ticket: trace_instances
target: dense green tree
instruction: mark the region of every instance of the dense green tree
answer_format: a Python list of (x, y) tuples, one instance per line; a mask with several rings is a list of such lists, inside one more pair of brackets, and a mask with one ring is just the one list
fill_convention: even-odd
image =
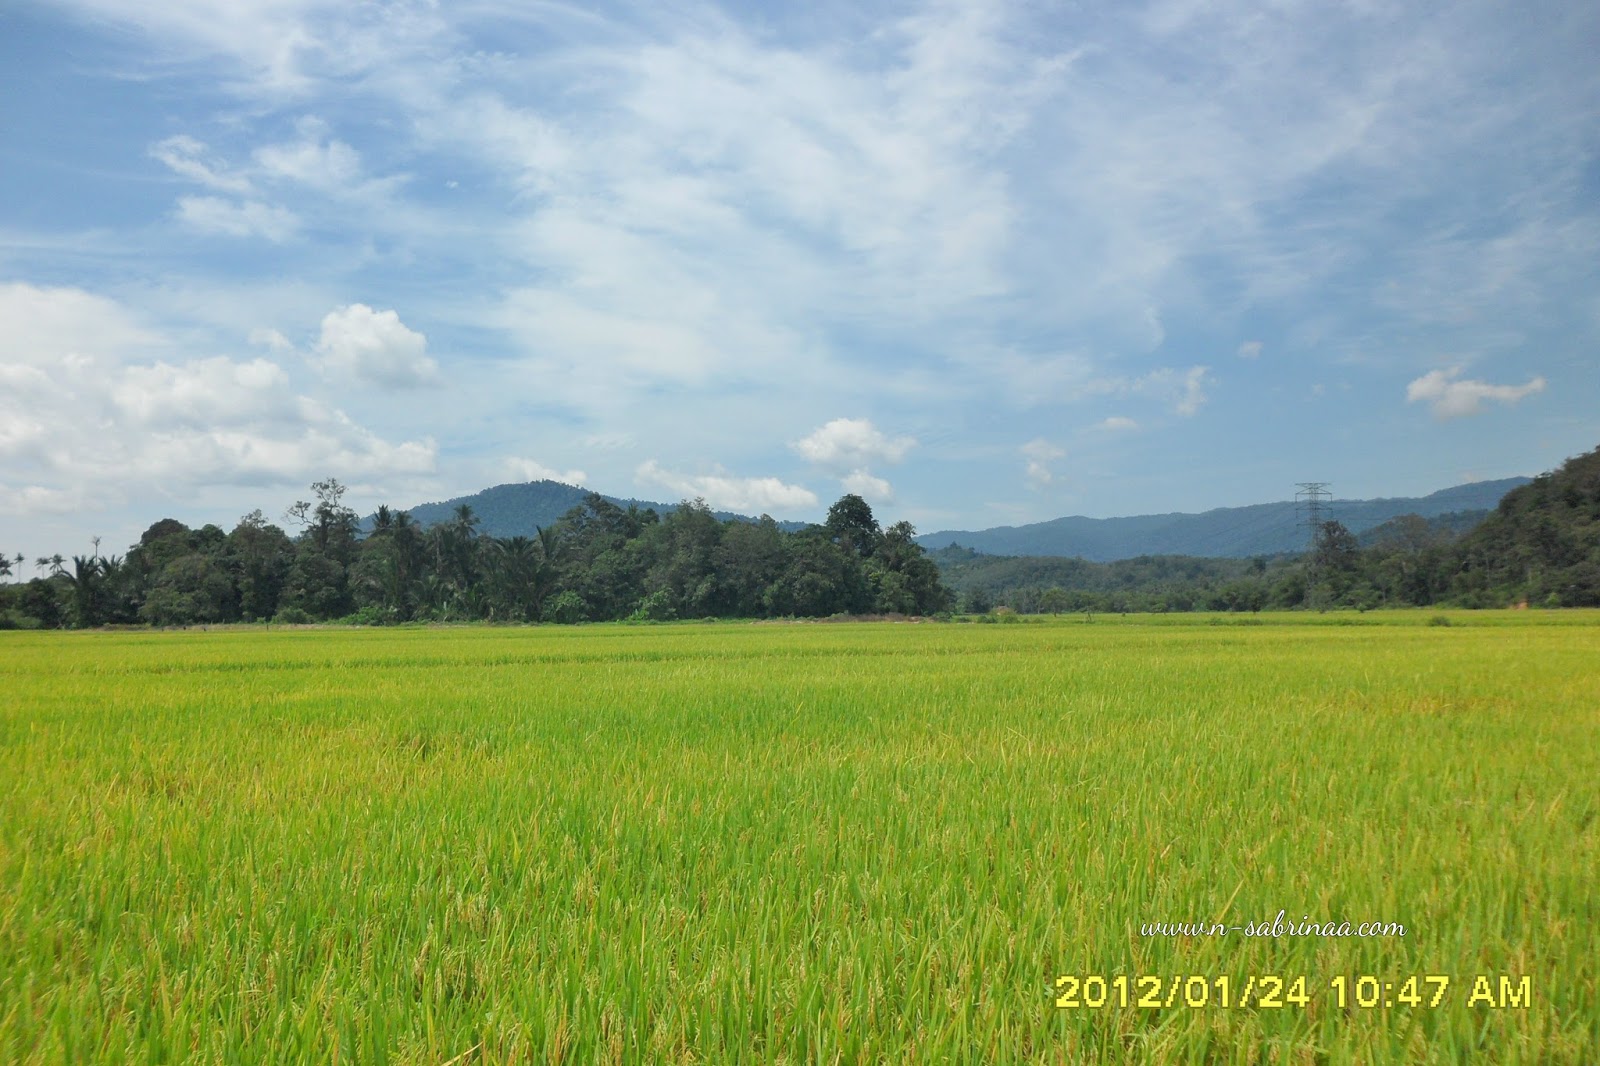
[(647, 596), (659, 593), (673, 617), (696, 618), (715, 615), (722, 602), (715, 565), (724, 530), (701, 498), (682, 505), (651, 527), (648, 549), (650, 563), (644, 584)]
[(53, 577), (35, 578), (25, 583), (16, 601), (18, 611), (22, 617), (33, 620), (43, 628), (61, 628), (67, 621), (65, 606), (67, 598), (61, 586), (63, 577)]
[(353, 607), (346, 567), (334, 558), (319, 552), (311, 545), (302, 544), (297, 551), (289, 571), (281, 602), (282, 607), (292, 608), (314, 619), (329, 619), (341, 617), (349, 613)]
[(194, 551), (176, 558), (163, 567), (146, 596), (139, 613), (144, 620), (157, 625), (183, 625), (216, 623), (236, 620), (238, 616), (237, 592), (227, 567), (220, 555), (205, 551)]
[(264, 620), (275, 617), (294, 557), (294, 546), (282, 529), (266, 522), (262, 512), (258, 509), (242, 517), (226, 538), (225, 559), (235, 583), (240, 613), (245, 620)]
[(834, 503), (829, 509), (824, 526), (830, 539), (845, 550), (863, 558), (873, 555), (882, 537), (878, 523), (869, 504), (859, 495), (847, 494)]
[(716, 614), (735, 617), (758, 617), (769, 611), (768, 591), (778, 582), (786, 564), (785, 535), (770, 517), (764, 515), (757, 523), (732, 522), (727, 525), (713, 553), (712, 568), (716, 581)]
[(344, 498), (345, 486), (329, 478), (312, 485), (314, 500), (296, 502), (286, 516), (300, 530), (294, 540), (256, 511), (242, 517), (230, 533), (210, 524), (194, 530), (172, 518), (152, 524), (123, 560), (92, 556), (40, 558), (41, 578), (5, 591), (0, 624), (79, 625), (138, 620), (168, 626), (279, 618), (330, 620), (359, 611), (363, 620), (397, 622), (414, 618), (564, 621), (779, 615), (810, 616), (872, 612), (930, 613), (946, 607), (950, 596), (907, 522), (881, 530), (864, 500), (847, 495), (829, 511), (830, 523), (787, 534), (767, 516), (755, 523), (718, 517), (699, 499), (674, 508), (664, 521), (654, 510), (620, 506), (592, 492), (558, 521), (527, 536), (480, 536), (476, 515), (466, 505), (425, 533), (406, 513), (380, 506), (365, 537)]

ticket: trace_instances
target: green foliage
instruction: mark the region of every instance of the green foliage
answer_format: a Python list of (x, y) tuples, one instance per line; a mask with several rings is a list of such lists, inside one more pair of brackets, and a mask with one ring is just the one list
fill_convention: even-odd
[(583, 598), (575, 591), (568, 589), (559, 593), (545, 606), (544, 617), (546, 621), (562, 624), (573, 624), (586, 620), (589, 609)]
[(1059, 557), (995, 557), (952, 545), (929, 556), (906, 521), (882, 529), (868, 502), (852, 493), (833, 504), (824, 524), (788, 530), (772, 520), (724, 518), (700, 501), (684, 502), (666, 512), (589, 493), (555, 521), (529, 535), (491, 536), (474, 505), (463, 500), (427, 530), (406, 513), (380, 507), (363, 538), (338, 480), (314, 483), (314, 502), (300, 501), (288, 513), (301, 532), (294, 539), (253, 511), (228, 534), (213, 525), (194, 530), (171, 518), (152, 524), (124, 559), (57, 555), (35, 560), (42, 576), (16, 587), (5, 608), (12, 620), (51, 628), (137, 622), (170, 626), (278, 617), (289, 607), (313, 621), (358, 616), (391, 621), (589, 621), (889, 614), (931, 616), (956, 607), (979, 616), (1000, 605), (1022, 614), (1245, 612), (1312, 606), (1365, 612), (1388, 606), (1600, 606), (1600, 453), (1598, 449), (1507, 494), (1493, 514), (1458, 539), (1464, 511), (1394, 517), (1364, 544), (1341, 522), (1326, 523), (1309, 558), (1286, 556), (1241, 559), (1146, 556), (1104, 564)]
[(358, 609), (350, 615), (337, 620), (340, 624), (356, 626), (377, 626), (392, 625), (398, 622), (399, 618), (393, 609), (377, 605), (369, 604)]
[(672, 604), (672, 596), (667, 589), (662, 588), (651, 593), (644, 598), (626, 620), (633, 623), (648, 622), (663, 622), (675, 619), (678, 615)]

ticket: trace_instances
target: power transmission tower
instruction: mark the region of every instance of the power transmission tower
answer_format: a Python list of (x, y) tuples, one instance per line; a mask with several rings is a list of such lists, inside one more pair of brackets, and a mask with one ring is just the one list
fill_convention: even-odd
[(1322, 533), (1324, 507), (1332, 499), (1328, 483), (1320, 482), (1297, 483), (1296, 502), (1297, 508), (1304, 516), (1308, 531), (1308, 549), (1306, 569), (1306, 604), (1309, 609), (1317, 605), (1320, 575), (1318, 566), (1317, 551)]

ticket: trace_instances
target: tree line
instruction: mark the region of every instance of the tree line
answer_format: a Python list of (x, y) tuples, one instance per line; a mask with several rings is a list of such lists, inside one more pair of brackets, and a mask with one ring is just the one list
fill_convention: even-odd
[[(1412, 606), (1600, 606), (1600, 448), (1512, 491), (1476, 526), (1404, 515), (1358, 537), (1337, 521), (1323, 523), (1304, 555), (1242, 560), (1150, 556), (1110, 563), (1058, 558), (985, 556), (957, 546), (926, 555), (907, 521), (882, 529), (860, 496), (842, 496), (821, 524), (787, 532), (766, 516), (756, 522), (717, 518), (698, 500), (662, 516), (652, 508), (620, 507), (595, 493), (532, 536), (483, 536), (470, 506), (458, 506), (451, 519), (423, 529), (405, 512), (380, 507), (367, 530), (342, 500), (345, 488), (333, 479), (312, 485), (314, 500), (296, 503), (285, 517), (295, 537), (254, 511), (227, 533), (212, 524), (194, 530), (171, 518), (153, 524), (124, 556), (52, 556), (34, 560), (40, 577), (0, 586), (0, 628), (125, 624), (182, 625), (243, 621), (311, 622), (341, 619), (369, 623), (469, 620), (566, 622), (721, 617), (821, 617), (842, 614), (933, 614), (955, 609), (982, 615), (1001, 605), (1021, 613), (1370, 608)], [(27, 559), (0, 555), (0, 575), (21, 574)]]
[[(172, 518), (155, 522), (123, 556), (59, 556), (35, 559), (38, 577), (0, 586), (0, 628), (82, 628), (108, 624), (188, 625), (260, 621), (295, 623), (341, 620), (369, 624), (438, 621), (558, 622), (831, 616), (841, 614), (931, 614), (949, 609), (952, 599), (907, 521), (881, 528), (865, 500), (851, 493), (831, 506), (824, 523), (786, 533), (767, 515), (755, 522), (719, 519), (698, 499), (663, 516), (648, 508), (621, 508), (593, 492), (553, 524), (526, 536), (496, 537), (481, 534), (470, 505), (458, 506), (450, 520), (423, 529), (408, 513), (381, 506), (366, 527), (344, 502), (345, 486), (332, 478), (312, 485), (314, 499), (296, 502), (285, 515), (294, 537), (255, 510), (228, 532), (213, 524), (193, 529)], [(28, 560), (22, 555), (0, 557), (0, 575), (21, 573)]]
[(1233, 559), (1148, 556), (1108, 563), (1062, 558), (988, 556), (954, 546), (933, 554), (964, 610), (979, 614), (1001, 605), (1021, 613), (1101, 612), (1236, 611), (1442, 606), (1477, 608), (1516, 606), (1553, 607), (1600, 606), (1600, 448), (1509, 492), (1492, 512), (1470, 528), (1460, 515), (1446, 515), (1431, 521), (1416, 515), (1399, 516), (1358, 537), (1338, 521), (1323, 522), (1315, 532), (1311, 550), (1300, 555)]

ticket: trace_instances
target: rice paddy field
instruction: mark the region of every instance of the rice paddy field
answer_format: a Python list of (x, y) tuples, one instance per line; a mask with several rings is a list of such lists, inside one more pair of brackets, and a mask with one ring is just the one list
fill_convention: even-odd
[[(1578, 611), (1383, 615), (1057, 619), (1007, 625), (870, 623), (0, 634), (0, 1062), (13, 1063), (1361, 1063), (1406, 1062), (1593, 1063), (1600, 1059), (1600, 615)], [(1385, 923), (1379, 936), (1337, 935), (1339, 923)], [(1203, 923), (1177, 935), (1151, 923)]]

